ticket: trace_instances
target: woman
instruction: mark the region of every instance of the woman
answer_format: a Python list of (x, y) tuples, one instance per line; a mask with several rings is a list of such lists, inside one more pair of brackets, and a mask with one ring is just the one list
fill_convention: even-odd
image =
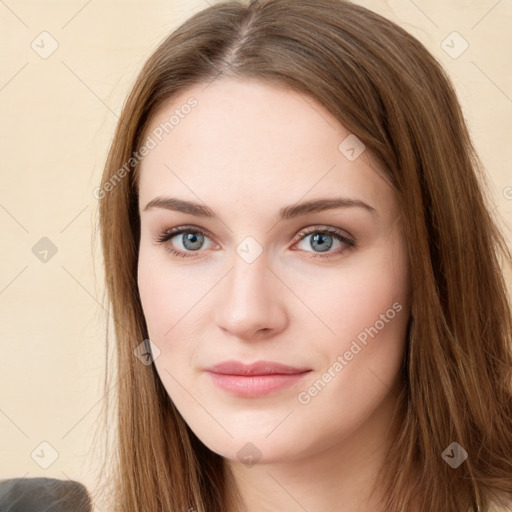
[(490, 214), (478, 161), (452, 87), (441, 67), (417, 40), (389, 21), (361, 7), (339, 0), (267, 0), (218, 4), (196, 14), (170, 35), (147, 61), (124, 106), (99, 187), (101, 233), (107, 286), (116, 331), (118, 395), (117, 449), (112, 460), (112, 511), (264, 511), (313, 510), (405, 512), (510, 510), (512, 502), (512, 317), (502, 268), (512, 257)]

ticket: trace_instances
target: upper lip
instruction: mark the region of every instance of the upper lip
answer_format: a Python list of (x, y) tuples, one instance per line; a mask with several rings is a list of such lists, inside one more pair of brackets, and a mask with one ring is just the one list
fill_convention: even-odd
[(205, 368), (205, 370), (213, 373), (229, 375), (252, 376), (256, 375), (297, 374), (308, 372), (311, 369), (307, 368), (294, 367), (276, 362), (268, 361), (258, 361), (250, 364), (246, 364), (235, 360), (230, 360)]

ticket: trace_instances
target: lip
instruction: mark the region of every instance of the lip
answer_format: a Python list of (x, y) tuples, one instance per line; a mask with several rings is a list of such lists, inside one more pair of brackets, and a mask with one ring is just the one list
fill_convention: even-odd
[(204, 369), (207, 371), (218, 374), (244, 376), (250, 376), (257, 375), (261, 376), (277, 374), (290, 375), (303, 373), (311, 370), (308, 368), (302, 368), (290, 366), (275, 362), (269, 361), (259, 361), (249, 364), (245, 364), (241, 362), (233, 360), (229, 360)]
[(295, 367), (271, 361), (260, 361), (250, 364), (246, 364), (236, 361), (226, 361), (204, 369), (209, 375), (215, 385), (224, 391), (237, 396), (248, 397), (253, 397), (264, 396), (275, 393), (293, 385), (302, 379), (312, 369)]

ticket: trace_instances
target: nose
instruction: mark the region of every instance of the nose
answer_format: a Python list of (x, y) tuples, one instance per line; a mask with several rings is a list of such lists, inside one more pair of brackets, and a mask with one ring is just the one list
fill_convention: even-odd
[(234, 259), (232, 271), (228, 273), (221, 285), (216, 320), (218, 326), (227, 333), (240, 339), (249, 340), (266, 339), (275, 335), (286, 328), (288, 319), (285, 303), (286, 288), (271, 270), (267, 266), (267, 261), (263, 254), (255, 261), (249, 264), (237, 255)]

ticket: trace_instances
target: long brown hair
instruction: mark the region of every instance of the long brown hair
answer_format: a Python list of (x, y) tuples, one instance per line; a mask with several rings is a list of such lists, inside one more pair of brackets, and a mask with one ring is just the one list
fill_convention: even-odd
[[(386, 499), (381, 508), (386, 512), (405, 512), (419, 496), (423, 512), (493, 510), (512, 497), (512, 316), (504, 269), (512, 263), (511, 254), (490, 209), (485, 176), (469, 136), (454, 90), (442, 67), (417, 40), (395, 24), (362, 7), (340, 0), (258, 0), (220, 3), (195, 14), (167, 37), (144, 65), (125, 104), (108, 154), (101, 185), (97, 191), (109, 310), (115, 322), (117, 373), (115, 377), (116, 437), (108, 462), (112, 464), (111, 510), (126, 512), (186, 511), (217, 512), (224, 510), (228, 476), (222, 458), (205, 447), (194, 435), (175, 408), (152, 365), (141, 364), (133, 352), (148, 336), (137, 289), (137, 266), (140, 229), (137, 192), (138, 150), (144, 142), (148, 125), (161, 105), (190, 86), (228, 77), (252, 78), (296, 90), (319, 101), (384, 164), (400, 205), (411, 267), (412, 305), (403, 375), (404, 384), (400, 400), (400, 427), (381, 476)], [(454, 470), (441, 455), (455, 441), (469, 454), (467, 460)]]

